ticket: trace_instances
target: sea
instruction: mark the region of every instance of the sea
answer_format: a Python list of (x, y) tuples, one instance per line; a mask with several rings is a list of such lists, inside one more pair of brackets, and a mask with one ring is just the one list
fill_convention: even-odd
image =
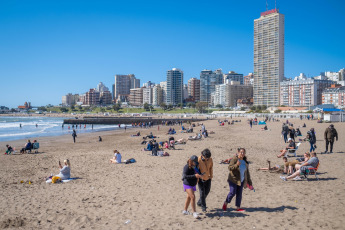
[[(69, 118), (55, 117), (4, 117), (0, 116), (0, 141), (8, 141), (22, 139), (38, 139), (39, 137), (50, 136), (57, 136), (64, 135), (72, 133), (72, 125), (65, 124), (62, 128), (63, 120)], [(76, 129), (77, 134), (82, 133), (95, 132), (119, 129), (118, 125), (92, 125), (87, 125), (84, 129), (84, 125), (78, 125)], [(119, 127), (123, 128), (124, 124)], [(70, 126), (70, 129), (67, 128)]]

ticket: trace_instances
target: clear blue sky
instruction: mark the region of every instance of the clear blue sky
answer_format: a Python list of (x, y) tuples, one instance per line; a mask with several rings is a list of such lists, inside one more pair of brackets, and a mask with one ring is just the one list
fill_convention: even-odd
[[(165, 80), (167, 70), (175, 67), (183, 70), (185, 82), (192, 77), (199, 77), (200, 70), (222, 68), (224, 72), (232, 70), (245, 74), (253, 71), (253, 20), (260, 17), (260, 13), (266, 10), (265, 0), (227, 1), (180, 0), (138, 1), (104, 1), (100, 0), (88, 1), (65, 0), (47, 1), (32, 1), (0, 0), (0, 76), (1, 82), (0, 105), (15, 107), (29, 100), (34, 105), (60, 104), (62, 96), (68, 93), (83, 93), (97, 85), (101, 81), (111, 88), (115, 74), (134, 74), (144, 82), (150, 80), (157, 83)], [(314, 77), (323, 71), (338, 71), (345, 66), (345, 13), (345, 0), (276, 0), (281, 13), (285, 15), (285, 76), (293, 77), (302, 72)], [(274, 8), (274, 0), (268, 0), (269, 9)]]

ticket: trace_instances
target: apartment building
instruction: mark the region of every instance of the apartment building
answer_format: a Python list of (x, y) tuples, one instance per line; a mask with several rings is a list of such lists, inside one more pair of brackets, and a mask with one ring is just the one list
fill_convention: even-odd
[(196, 78), (192, 78), (188, 80), (188, 95), (191, 100), (192, 101), (196, 102), (200, 101), (200, 80)]
[(211, 103), (211, 94), (215, 92), (215, 86), (223, 83), (223, 74), (221, 69), (217, 69), (216, 71), (209, 70), (205, 70), (201, 71), (200, 76), (200, 101)]
[(334, 106), (343, 108), (345, 105), (345, 86), (337, 87), (334, 85), (331, 86), (333, 87), (325, 89), (322, 93), (322, 104), (333, 104)]
[(131, 106), (143, 106), (143, 88), (137, 88), (133, 89), (130, 89), (129, 102)]
[(278, 9), (274, 9), (261, 13), (260, 18), (254, 20), (254, 105), (278, 106), (280, 102), (280, 92), (279, 94), (280, 86), (280, 82), (283, 81), (284, 75), (284, 15), (279, 13)]
[(173, 70), (168, 70), (167, 73), (167, 77), (166, 96), (166, 103), (169, 105), (177, 105), (181, 103), (182, 105), (183, 101), (183, 71), (179, 69), (175, 68), (171, 69)]

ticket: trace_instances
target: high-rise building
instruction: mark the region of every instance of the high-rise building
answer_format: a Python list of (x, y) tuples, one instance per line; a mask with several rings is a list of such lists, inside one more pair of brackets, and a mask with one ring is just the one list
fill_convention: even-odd
[(155, 85), (156, 84), (150, 81), (149, 81), (145, 83), (143, 83), (143, 87), (149, 88), (150, 87), (154, 87)]
[(187, 99), (188, 97), (188, 86), (189, 85), (185, 84), (183, 86), (183, 100)]
[(100, 104), (100, 93), (98, 92), (94, 89), (90, 89), (87, 93), (86, 91), (85, 98), (85, 104), (88, 105), (96, 105), (96, 106)]
[(277, 9), (273, 9), (262, 13), (259, 19), (254, 20), (254, 105), (258, 105), (275, 106), (279, 105), (280, 99), (280, 82), (283, 81), (284, 75), (284, 15), (279, 13)]
[(158, 84), (153, 87), (152, 98), (153, 96), (152, 100), (152, 104), (155, 106), (160, 106), (162, 104), (163, 100), (163, 91), (161, 85)]
[(309, 78), (301, 80), (286, 81), (280, 83), (280, 105), (291, 106), (309, 106), (320, 105), (322, 102), (322, 92), (327, 88), (331, 87), (332, 84), (334, 84), (334, 81), (328, 80), (320, 80)]
[(109, 88), (105, 86), (101, 81), (97, 86), (96, 89), (97, 92), (109, 91)]
[(229, 83), (228, 79), (226, 84), (223, 84), (217, 85), (216, 84), (215, 91), (212, 95), (212, 104), (215, 106), (219, 104), (224, 106), (225, 107), (232, 107), (237, 106), (237, 101), (240, 99), (250, 98), (253, 97), (253, 87), (251, 86), (241, 85), (240, 82), (236, 81), (230, 81)]
[(223, 83), (223, 74), (221, 69), (217, 69), (217, 70), (213, 72), (212, 70), (205, 70), (201, 71), (200, 76), (200, 101), (211, 103), (211, 95), (214, 91), (215, 93), (215, 86)]
[(100, 104), (103, 105), (108, 105), (112, 104), (112, 95), (110, 91), (101, 91), (100, 94)]
[(192, 78), (188, 80), (188, 95), (191, 99), (192, 101), (196, 102), (200, 101), (200, 80), (196, 78)]
[(167, 93), (167, 82), (165, 81), (161, 82), (160, 81), (160, 85), (162, 90), (162, 102), (166, 103)]
[(115, 101), (119, 101), (117, 100), (123, 101), (127, 101), (130, 94), (130, 89), (137, 88), (141, 87), (140, 86), (140, 80), (135, 78), (135, 76), (134, 74), (130, 74), (128, 75), (115, 75), (114, 97)]
[(167, 73), (167, 82), (166, 99), (166, 103), (169, 105), (177, 105), (181, 103), (182, 105), (183, 101), (183, 71), (179, 69), (175, 68), (171, 69), (173, 70), (168, 70)]
[(243, 74), (239, 74), (233, 71), (229, 71), (226, 75), (225, 73), (223, 77), (224, 77), (223, 83), (225, 83), (227, 79), (228, 80), (232, 81), (236, 81), (240, 82), (241, 85), (245, 84), (244, 83), (244, 79)]
[(67, 95), (63, 96), (62, 97), (62, 106), (70, 106), (76, 104), (79, 100), (79, 94), (74, 94), (68, 93)]
[(142, 106), (143, 104), (143, 88), (133, 88), (135, 89), (130, 89), (130, 91), (129, 102), (131, 106)]
[(153, 103), (153, 88), (151, 87), (143, 87), (143, 104), (147, 103), (148, 104), (152, 105)]

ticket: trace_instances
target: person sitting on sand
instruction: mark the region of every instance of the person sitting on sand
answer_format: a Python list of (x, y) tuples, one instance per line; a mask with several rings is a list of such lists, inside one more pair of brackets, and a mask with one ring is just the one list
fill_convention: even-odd
[(13, 152), (14, 152), (13, 148), (11, 146), (7, 144), (6, 146), (7, 150), (6, 149), (5, 155), (9, 155)]
[(64, 162), (64, 166), (62, 166), (60, 160), (59, 163), (60, 173), (57, 175), (55, 176), (60, 177), (61, 180), (65, 180), (70, 179), (71, 167), (69, 159), (65, 159)]
[(103, 137), (99, 136), (99, 142), (102, 142), (102, 138)]
[(130, 135), (133, 137), (136, 136), (140, 136), (140, 131), (138, 132), (134, 135)]
[(32, 145), (30, 141), (31, 140), (27, 140), (27, 143), (23, 146), (25, 147), (21, 149), (20, 153), (25, 153), (26, 149), (27, 150), (31, 151), (32, 147)]
[(142, 149), (145, 151), (152, 151), (153, 145), (152, 141), (148, 141), (150, 142), (148, 143), (146, 148)]
[(151, 131), (150, 134), (145, 137), (149, 138), (155, 138), (155, 137)]
[(175, 151), (175, 141), (174, 140), (170, 140), (169, 143), (169, 149), (174, 149)]
[(179, 139), (174, 143), (177, 144), (186, 144), (187, 142), (187, 140), (183, 138)]
[[(288, 150), (289, 149), (296, 149), (296, 147), (295, 143), (292, 138), (289, 138), (288, 140), (289, 144), (286, 148), (280, 151), (281, 153), (278, 155), (276, 156), (279, 158), (285, 155), (285, 154)], [(292, 153), (295, 151), (289, 151)]]
[(261, 131), (267, 131), (268, 129), (266, 124), (262, 129), (261, 127)]
[(298, 136), (302, 136), (301, 132), (299, 128), (296, 128), (296, 135)]
[(118, 152), (118, 150), (114, 150), (114, 157), (111, 159), (110, 160), (111, 163), (115, 163), (116, 164), (121, 163), (121, 157), (122, 159), (121, 153)]
[[(316, 157), (316, 153), (315, 152), (311, 152), (311, 158), (306, 162), (302, 164), (296, 172), (291, 175), (286, 177), (280, 176), (280, 178), (284, 181), (286, 181), (290, 179), (298, 180), (302, 179), (298, 176), (301, 174), (305, 174), (307, 169), (315, 168), (317, 167), (319, 163), (319, 159)], [(296, 168), (297, 170), (297, 166), (296, 164)]]
[(305, 122), (302, 127), (306, 127), (306, 126)]

